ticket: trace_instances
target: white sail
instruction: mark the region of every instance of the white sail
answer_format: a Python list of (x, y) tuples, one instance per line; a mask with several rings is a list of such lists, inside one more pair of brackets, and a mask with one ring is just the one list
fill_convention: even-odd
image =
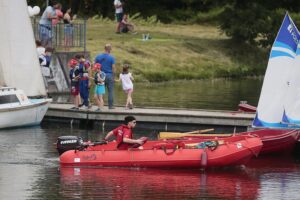
[(32, 27), (28, 11), (26, 0), (0, 0), (0, 23), (2, 26), (0, 30), (0, 42), (1, 46), (0, 51), (0, 73), (1, 71), (0, 80), (0, 86), (4, 86), (15, 87), (24, 90), (28, 96), (35, 96), (46, 95), (45, 86), (42, 78), (41, 71), (36, 51), (34, 36)]
[(285, 123), (289, 125), (294, 124), (300, 124), (300, 43), (299, 41), (296, 53), (296, 57), (294, 63), (290, 76), (287, 93), (285, 102), (284, 107), (285, 111), (281, 120)]
[(257, 110), (256, 116), (253, 122), (253, 127), (282, 127), (287, 125), (282, 123), (282, 117), (284, 113), (284, 104), (286, 97), (287, 90), (289, 86), (289, 82), (290, 74), (294, 65), (294, 64), (298, 42), (300, 38), (300, 35), (298, 30), (291, 19), (288, 14), (286, 14), (277, 36), (271, 50), (270, 56), (267, 68), (265, 75)]

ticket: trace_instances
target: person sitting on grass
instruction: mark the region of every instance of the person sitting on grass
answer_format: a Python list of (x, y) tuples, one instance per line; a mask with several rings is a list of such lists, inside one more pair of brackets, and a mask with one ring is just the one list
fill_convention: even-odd
[(144, 144), (147, 140), (147, 137), (142, 137), (138, 139), (133, 139), (133, 133), (132, 129), (136, 126), (137, 121), (136, 121), (135, 117), (131, 116), (126, 116), (124, 120), (125, 124), (123, 124), (111, 131), (105, 136), (104, 140), (107, 141), (108, 141), (108, 139), (114, 135), (117, 139), (117, 149), (120, 150), (126, 150), (130, 148), (135, 148), (139, 147)]
[(128, 14), (124, 14), (123, 17), (123, 18), (120, 24), (120, 31), (123, 33), (132, 32), (130, 33), (135, 34), (138, 33), (134, 31), (134, 25), (128, 22)]

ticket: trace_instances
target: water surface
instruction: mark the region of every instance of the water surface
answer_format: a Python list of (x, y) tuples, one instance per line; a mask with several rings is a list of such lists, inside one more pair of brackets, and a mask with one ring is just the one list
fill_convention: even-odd
[[(58, 157), (54, 144), (59, 135), (75, 135), (80, 136), (87, 140), (93, 140), (102, 139), (104, 134), (98, 130), (84, 130), (72, 128), (68, 125), (52, 124), (45, 124), (40, 127), (5, 130), (0, 131), (0, 175), (0, 193), (1, 199), (81, 199), (197, 199), (298, 199), (298, 189), (300, 185), (300, 166), (295, 157), (273, 157), (253, 160), (249, 165), (235, 168), (206, 170), (192, 170), (188, 169), (178, 170), (141, 169), (137, 168), (128, 169), (124, 168), (60, 168)], [(138, 130), (143, 132), (143, 127)], [(110, 126), (105, 132), (109, 130)]]
[[(242, 99), (252, 105), (257, 106), (263, 79), (247, 79), (233, 80), (219, 79), (217, 80), (199, 80), (181, 81), (158, 83), (134, 83), (133, 101), (135, 106), (146, 107), (160, 107), (183, 108), (209, 109), (222, 110), (237, 110), (237, 106)], [(125, 105), (126, 97), (125, 93), (123, 92), (120, 83), (115, 83), (115, 92), (114, 99), (116, 105)], [(54, 101), (63, 102), (71, 102), (69, 93), (66, 95), (53, 95)], [(107, 105), (107, 95), (103, 98)]]

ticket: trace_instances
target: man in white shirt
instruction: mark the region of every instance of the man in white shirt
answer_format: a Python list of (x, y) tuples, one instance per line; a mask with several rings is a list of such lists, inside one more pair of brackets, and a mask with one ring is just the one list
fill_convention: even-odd
[(123, 3), (119, 0), (114, 0), (115, 13), (117, 22), (116, 33), (120, 33), (121, 22), (123, 18)]

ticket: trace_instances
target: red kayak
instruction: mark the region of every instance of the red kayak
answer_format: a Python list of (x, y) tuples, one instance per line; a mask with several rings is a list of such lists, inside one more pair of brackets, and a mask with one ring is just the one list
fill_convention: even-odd
[[(217, 167), (234, 166), (246, 164), (249, 160), (251, 158), (258, 155), (262, 147), (262, 142), (258, 137), (246, 135), (247, 136), (236, 136), (225, 138), (218, 140), (182, 140), (152, 141), (146, 142), (142, 147), (125, 150), (116, 150), (116, 142), (111, 142), (107, 144), (84, 144), (80, 138), (63, 138), (64, 136), (60, 137), (57, 142), (58, 150), (61, 153), (60, 160), (61, 165), (66, 166), (97, 166), (140, 167), (163, 168), (196, 168)], [(67, 148), (62, 148), (66, 145), (68, 146), (74, 143), (76, 150), (70, 150), (63, 152), (62, 149), (67, 150)]]

